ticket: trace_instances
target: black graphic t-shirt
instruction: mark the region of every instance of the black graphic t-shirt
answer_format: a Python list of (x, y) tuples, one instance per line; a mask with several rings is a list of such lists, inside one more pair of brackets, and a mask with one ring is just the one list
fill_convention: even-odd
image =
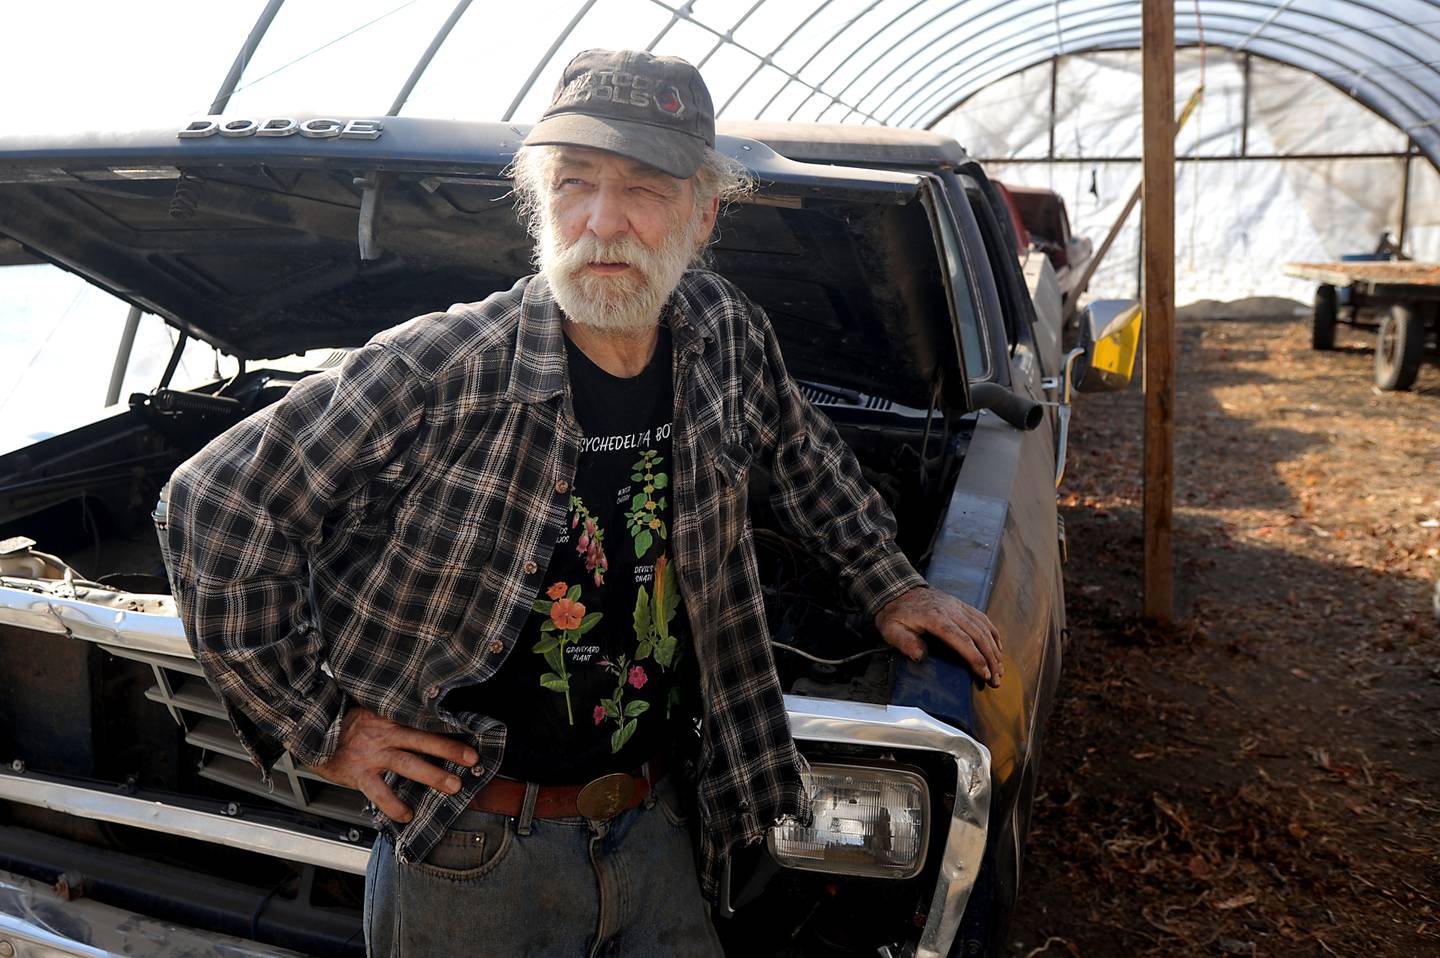
[(546, 784), (581, 783), (608, 772), (633, 770), (665, 746), (671, 717), (678, 716), (677, 670), (690, 649), (675, 576), (670, 569), (672, 369), (669, 333), (664, 329), (648, 368), (629, 380), (609, 375), (567, 340), (572, 399), (584, 438), (572, 487), (568, 520), (559, 532), (544, 585), (518, 644), (495, 677), (473, 691), (477, 710), (506, 722), (508, 734), (500, 773), (509, 777)]

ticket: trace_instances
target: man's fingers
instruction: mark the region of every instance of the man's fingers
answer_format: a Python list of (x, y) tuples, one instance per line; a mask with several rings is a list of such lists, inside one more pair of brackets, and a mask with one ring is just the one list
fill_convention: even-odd
[(391, 751), (388, 763), (390, 769), (400, 775), (411, 780), (431, 787), (446, 794), (455, 794), (462, 787), (459, 779), (432, 763), (410, 752), (396, 749)]
[(360, 777), (356, 783), (362, 792), (383, 814), (396, 821), (409, 822), (412, 816), (410, 809), (401, 801), (378, 774), (372, 773)]
[(916, 588), (890, 601), (876, 617), (876, 626), (886, 640), (917, 661), (923, 656), (925, 634), (931, 635), (955, 651), (980, 678), (997, 688), (1004, 673), (1004, 655), (998, 630), (984, 613), (960, 600), (929, 588)]
[(887, 623), (881, 628), (882, 636), (888, 642), (914, 661), (923, 660), (926, 648), (923, 638), (914, 630), (902, 623), (892, 621)]
[[(934, 635), (959, 654), (975, 673), (987, 681), (995, 681), (994, 673), (975, 640), (953, 619), (942, 614), (930, 614), (917, 623), (920, 629), (898, 622), (890, 622), (885, 637), (916, 661), (923, 657), (924, 643), (920, 630)], [(897, 634), (904, 636), (903, 644), (891, 636)]]
[(967, 604), (957, 601), (949, 608), (954, 616), (954, 624), (979, 651), (984, 658), (993, 675), (993, 679), (997, 680), (1004, 672), (1003, 653), (998, 641), (998, 634), (986, 615)]
[(459, 764), (468, 766), (476, 764), (478, 757), (474, 750), (463, 743), (449, 737), (419, 730), (396, 724), (391, 739), (394, 746), (407, 751), (429, 755)]
[(986, 659), (997, 679), (1004, 674), (1003, 651), (997, 631), (986, 615), (965, 604), (962, 608), (968, 633)]
[(976, 635), (952, 622), (945, 622), (940, 624), (932, 631), (944, 641), (962, 657), (979, 677), (993, 684), (998, 684), (998, 675), (982, 649)]
[(957, 603), (958, 609), (941, 607), (928, 610), (919, 623), (924, 629), (941, 640), (959, 654), (979, 677), (996, 687), (1003, 667), (985, 629), (967, 613), (967, 607)]

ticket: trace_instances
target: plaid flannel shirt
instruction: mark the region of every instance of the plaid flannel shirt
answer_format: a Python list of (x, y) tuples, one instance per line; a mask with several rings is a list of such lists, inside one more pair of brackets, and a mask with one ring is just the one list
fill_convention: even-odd
[[(180, 614), (195, 654), (254, 762), (264, 772), (286, 748), (301, 762), (317, 765), (334, 755), (345, 708), (356, 703), (413, 728), (460, 736), (477, 748), (478, 765), (448, 767), (464, 784), (454, 797), (400, 778), (396, 792), (415, 811), (410, 823), (384, 821), (404, 862), (421, 860), (500, 764), (506, 729), (484, 715), (443, 709), (445, 692), (489, 680), (519, 640), (565, 516), (582, 437), (571, 406), (560, 311), (543, 277), (531, 277), (482, 301), (418, 318), (377, 336), (334, 370), (306, 377), (282, 399), (217, 438), (173, 474), (162, 542)], [(713, 900), (724, 858), (735, 843), (759, 840), (776, 819), (809, 811), (769, 643), (745, 492), (752, 462), (771, 473), (771, 502), (778, 518), (816, 554), (827, 557), (869, 614), (922, 580), (894, 544), (894, 519), (826, 418), (811, 408), (787, 373), (768, 318), (728, 282), (708, 271), (690, 271), (666, 306), (674, 353), (673, 542), (675, 566), (691, 623), (701, 694), (701, 742), (697, 772), (702, 887)]]

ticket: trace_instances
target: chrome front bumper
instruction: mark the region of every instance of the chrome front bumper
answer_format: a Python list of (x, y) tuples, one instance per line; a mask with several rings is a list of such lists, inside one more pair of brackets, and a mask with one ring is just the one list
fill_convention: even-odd
[(0, 871), (0, 957), (9, 958), (136, 958), (304, 958), (301, 953), (161, 922), (144, 916), (87, 899), (65, 901), (48, 886), (8, 872)]
[(96, 821), (115, 823), (218, 844), (355, 874), (365, 874), (370, 848), (356, 831), (352, 842), (303, 833), (278, 825), (168, 804), (58, 781), (36, 774), (0, 772), (0, 798)]

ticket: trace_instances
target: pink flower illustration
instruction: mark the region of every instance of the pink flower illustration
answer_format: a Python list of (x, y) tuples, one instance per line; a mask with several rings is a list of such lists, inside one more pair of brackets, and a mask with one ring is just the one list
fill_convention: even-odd
[(597, 725), (601, 724), (605, 717), (605, 712), (603, 706), (596, 705), (592, 715), (594, 724)]
[(638, 690), (644, 686), (648, 680), (648, 678), (642, 666), (636, 665), (630, 669), (628, 676), (628, 683), (634, 688)]

